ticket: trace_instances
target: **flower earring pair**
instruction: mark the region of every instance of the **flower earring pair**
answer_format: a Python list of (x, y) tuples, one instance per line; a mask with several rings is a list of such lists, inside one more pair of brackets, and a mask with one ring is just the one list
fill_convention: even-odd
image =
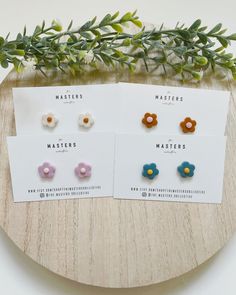
[[(177, 168), (177, 170), (180, 176), (184, 178), (192, 177), (194, 176), (195, 166), (195, 165), (190, 163), (186, 161), (183, 161)], [(151, 180), (155, 178), (155, 177), (159, 175), (159, 170), (154, 162), (149, 164), (144, 164), (142, 172), (142, 176), (147, 178)]]
[[(58, 123), (59, 120), (58, 119), (53, 113), (45, 113), (47, 114), (43, 114), (42, 117), (41, 122), (42, 120), (42, 125), (47, 128), (55, 128)], [(94, 120), (91, 114), (89, 113), (83, 113), (79, 115), (78, 122), (79, 126), (83, 128), (90, 128), (94, 124)]]
[[(55, 166), (52, 165), (48, 162), (44, 162), (43, 164), (38, 167), (38, 172), (40, 177), (46, 179), (51, 179), (54, 177), (56, 170)], [(83, 162), (81, 162), (75, 167), (74, 171), (76, 175), (80, 178), (86, 178), (91, 176), (92, 168), (92, 166)]]
[[(181, 121), (179, 125), (184, 133), (192, 133), (195, 131), (197, 123), (196, 121), (191, 119), (190, 117), (186, 117), (183, 121)], [(153, 113), (145, 113), (142, 119), (142, 123), (144, 124), (146, 128), (151, 128), (157, 126), (158, 123), (157, 114)]]

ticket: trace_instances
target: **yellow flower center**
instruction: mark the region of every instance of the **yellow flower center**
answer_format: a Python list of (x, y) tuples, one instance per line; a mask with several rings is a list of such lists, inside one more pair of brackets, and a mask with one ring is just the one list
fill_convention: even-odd
[(185, 174), (189, 174), (190, 172), (190, 170), (187, 166), (185, 169), (184, 167), (184, 172)]
[(49, 116), (48, 118), (47, 116), (47, 122), (50, 123), (51, 123), (53, 119), (51, 119), (53, 118)]
[(148, 175), (152, 175), (153, 174), (153, 170), (152, 169), (148, 169), (147, 172)]

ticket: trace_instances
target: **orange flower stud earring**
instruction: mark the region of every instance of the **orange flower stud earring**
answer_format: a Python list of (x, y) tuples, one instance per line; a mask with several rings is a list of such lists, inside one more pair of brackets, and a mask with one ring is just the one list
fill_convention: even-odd
[(183, 120), (185, 121), (180, 122), (180, 127), (181, 127), (183, 132), (186, 133), (193, 133), (195, 130), (197, 123), (196, 121), (191, 119), (190, 117), (187, 117)]
[(151, 128), (157, 125), (158, 123), (157, 119), (157, 115), (153, 113), (152, 114), (150, 113), (145, 113), (143, 119), (142, 118), (142, 122), (147, 128)]

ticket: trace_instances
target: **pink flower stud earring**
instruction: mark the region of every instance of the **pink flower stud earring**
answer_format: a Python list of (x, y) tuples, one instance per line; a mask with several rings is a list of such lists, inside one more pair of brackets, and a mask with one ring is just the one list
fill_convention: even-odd
[(56, 168), (49, 163), (48, 162), (44, 162), (41, 166), (38, 167), (38, 172), (41, 178), (46, 178), (50, 179), (53, 178), (56, 170)]
[(81, 162), (82, 163), (79, 163), (75, 169), (75, 173), (79, 178), (83, 178), (90, 177), (91, 175), (91, 171), (92, 169), (91, 165), (89, 165), (85, 163)]

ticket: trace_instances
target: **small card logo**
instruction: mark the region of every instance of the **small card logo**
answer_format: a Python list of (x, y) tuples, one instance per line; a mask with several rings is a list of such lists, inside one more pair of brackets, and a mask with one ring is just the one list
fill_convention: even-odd
[(56, 100), (61, 101), (64, 103), (73, 103), (79, 100), (83, 99), (83, 95), (80, 93), (74, 92), (70, 92), (72, 91), (68, 89), (65, 93), (60, 93), (55, 95)]
[(183, 96), (175, 95), (173, 94), (169, 91), (168, 90), (166, 94), (159, 94), (155, 95), (155, 99), (161, 102), (162, 102), (162, 104), (172, 105), (177, 102), (183, 102), (184, 100)]
[(184, 143), (177, 143), (175, 142), (171, 139), (170, 138), (167, 142), (163, 143), (156, 143), (155, 147), (157, 147), (155, 148), (161, 150), (165, 153), (175, 153), (180, 150), (185, 150), (186, 148), (186, 144)]
[(67, 142), (60, 138), (58, 141), (58, 142), (51, 143), (47, 143), (46, 145), (47, 149), (55, 150), (57, 152), (68, 152), (70, 149), (74, 149), (78, 148), (77, 143), (75, 142)]

